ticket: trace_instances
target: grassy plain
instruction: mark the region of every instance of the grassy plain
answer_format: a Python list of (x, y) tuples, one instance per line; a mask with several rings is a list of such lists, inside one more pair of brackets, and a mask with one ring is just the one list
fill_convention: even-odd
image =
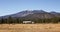
[(0, 24), (0, 32), (60, 32), (60, 24)]

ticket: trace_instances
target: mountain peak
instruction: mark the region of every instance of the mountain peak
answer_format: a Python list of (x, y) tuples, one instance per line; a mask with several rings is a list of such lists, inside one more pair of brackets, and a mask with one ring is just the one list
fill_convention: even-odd
[(34, 10), (31, 12), (38, 13), (45, 13), (45, 11), (43, 10)]

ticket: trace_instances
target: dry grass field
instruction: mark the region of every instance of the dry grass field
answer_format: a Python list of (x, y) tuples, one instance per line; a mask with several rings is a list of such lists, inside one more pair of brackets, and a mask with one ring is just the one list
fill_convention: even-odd
[(0, 32), (60, 32), (60, 24), (9, 24), (11, 25), (7, 24), (0, 24)]

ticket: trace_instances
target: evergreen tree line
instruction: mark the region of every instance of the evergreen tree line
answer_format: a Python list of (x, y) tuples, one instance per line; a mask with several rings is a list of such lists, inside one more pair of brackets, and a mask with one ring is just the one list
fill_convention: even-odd
[(3, 18), (0, 19), (0, 24), (14, 24), (18, 23), (19, 24), (23, 24), (23, 21), (33, 21), (35, 23), (60, 23), (60, 18), (58, 17), (56, 17), (48, 19), (32, 19), (20, 18), (14, 18), (10, 16), (9, 17), (5, 19)]

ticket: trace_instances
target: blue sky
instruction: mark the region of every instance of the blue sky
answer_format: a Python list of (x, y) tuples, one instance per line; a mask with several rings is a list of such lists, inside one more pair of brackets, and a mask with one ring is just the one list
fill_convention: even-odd
[(60, 0), (0, 0), (0, 16), (2, 16), (12, 14), (25, 10), (40, 10), (41, 9), (45, 11), (53, 11), (60, 12)]

